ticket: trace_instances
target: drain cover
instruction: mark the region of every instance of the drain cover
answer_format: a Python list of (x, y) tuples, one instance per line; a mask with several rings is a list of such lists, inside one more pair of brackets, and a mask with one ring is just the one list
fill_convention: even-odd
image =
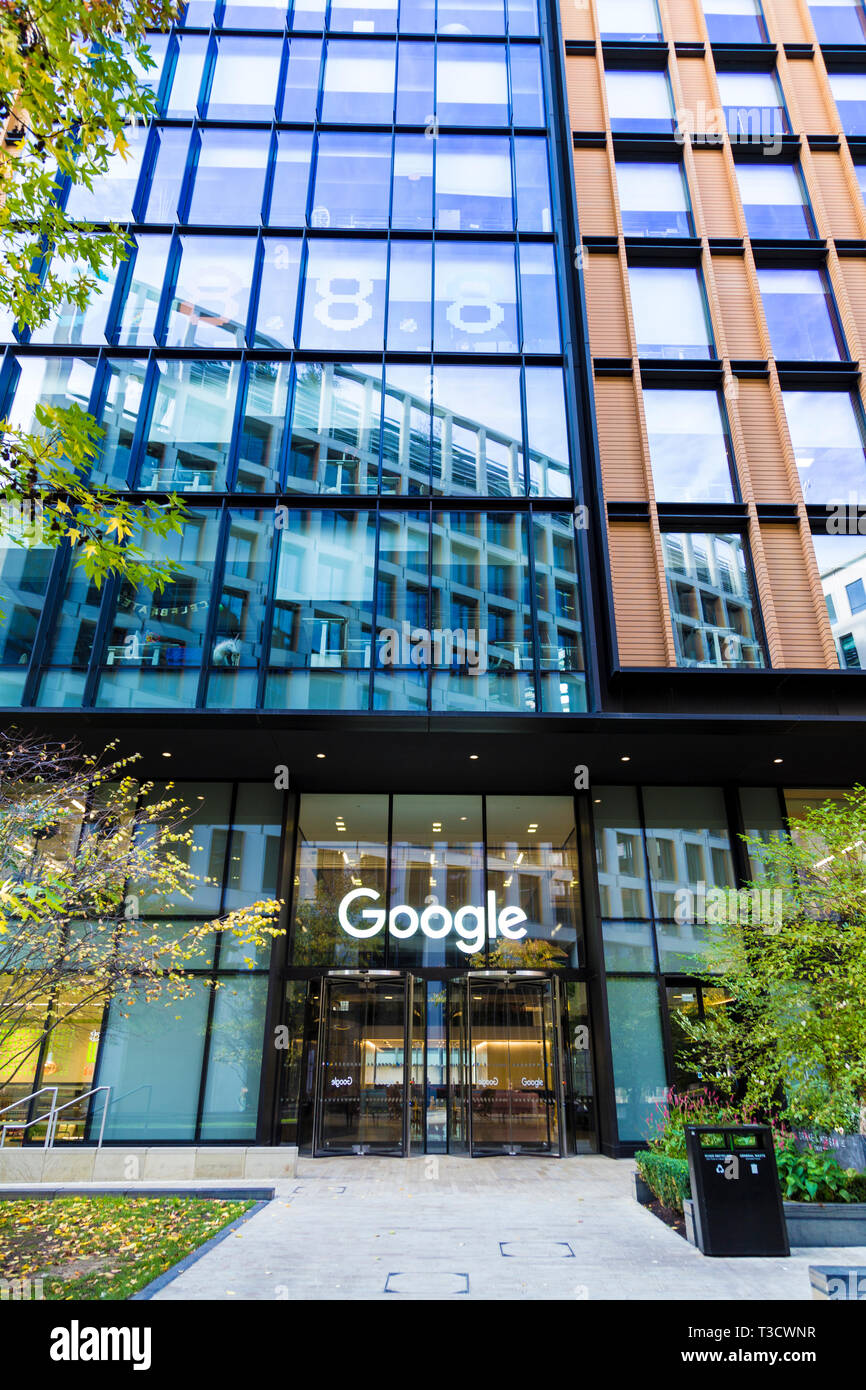
[(388, 1274), (384, 1288), (385, 1293), (414, 1294), (431, 1297), (444, 1297), (469, 1293), (469, 1273), (460, 1273), (425, 1271), (417, 1272), (393, 1272)]

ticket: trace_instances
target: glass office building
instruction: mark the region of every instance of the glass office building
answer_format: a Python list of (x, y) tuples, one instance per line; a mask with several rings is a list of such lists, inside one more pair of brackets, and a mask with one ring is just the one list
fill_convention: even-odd
[[(34, 1057), (30, 1075), (0, 1086), (10, 1099), (48, 1081), (75, 1092), (109, 1084), (108, 1143), (297, 1143), (306, 1153), (628, 1154), (669, 1083), (693, 1084), (676, 1046), (682, 1018), (727, 1003), (705, 966), (713, 931), (700, 916), (699, 887), (735, 889), (755, 874), (741, 836), (774, 837), (815, 789), (845, 785), (850, 727), (862, 725), (866, 542), (833, 530), (830, 502), (866, 500), (859, 362), (866, 236), (860, 127), (866, 82), (860, 5), (807, 8), (796, 0), (704, 5), (500, 0), (458, 7), (445, 0), (189, 0), (181, 24), (151, 40), (158, 114), (92, 189), (59, 190), (74, 218), (128, 227), (129, 255), (83, 309), (71, 304), (34, 334), (3, 323), (0, 416), (35, 429), (37, 404), (79, 404), (103, 425), (95, 481), (145, 504), (178, 492), (189, 515), (158, 556), (181, 566), (162, 591), (113, 580), (97, 590), (65, 553), (34, 544), (0, 549), (0, 699), (10, 724), (71, 733), (93, 748), (116, 736), (157, 779), (170, 770), (190, 807), (205, 883), (182, 911), (195, 921), (273, 894), (284, 899), (286, 934), (249, 966), (224, 942), (195, 964), (201, 979), (177, 1013), (143, 1005), (81, 1014)], [(170, 908), (142, 896), (141, 915), (157, 922)]]

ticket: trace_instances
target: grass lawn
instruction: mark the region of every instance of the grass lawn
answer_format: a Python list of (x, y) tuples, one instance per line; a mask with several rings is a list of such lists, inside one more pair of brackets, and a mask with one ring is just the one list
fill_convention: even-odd
[(250, 1208), (254, 1202), (175, 1197), (141, 1198), (122, 1196), (72, 1196), (43, 1201), (22, 1199), (0, 1202), (0, 1279), (40, 1279), (45, 1300), (122, 1300), (128, 1298)]

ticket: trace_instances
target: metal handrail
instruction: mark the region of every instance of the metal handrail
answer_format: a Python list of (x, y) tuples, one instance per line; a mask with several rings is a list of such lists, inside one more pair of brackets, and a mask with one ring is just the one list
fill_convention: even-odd
[[(4, 1147), (7, 1130), (16, 1129), (24, 1130), (51, 1117), (55, 1113), (58, 1091), (58, 1087), (44, 1086), (0, 1110), (0, 1115), (7, 1113), (21, 1105), (31, 1101), (41, 1094), (48, 1092), (52, 1094), (53, 1098), (49, 1112), (32, 1120), (24, 1122), (6, 1122), (0, 1131), (0, 1148)], [(51, 1128), (50, 1123), (47, 1128), (43, 1148), (49, 1148), (48, 1139)]]
[(57, 1126), (57, 1117), (62, 1111), (75, 1105), (81, 1101), (102, 1091), (106, 1092), (106, 1100), (104, 1104), (97, 1148), (102, 1146), (104, 1131), (111, 1088), (108, 1084), (92, 1088), (60, 1106), (55, 1106), (52, 1110), (48, 1128), (51, 1141), (45, 1147), (53, 1147)]

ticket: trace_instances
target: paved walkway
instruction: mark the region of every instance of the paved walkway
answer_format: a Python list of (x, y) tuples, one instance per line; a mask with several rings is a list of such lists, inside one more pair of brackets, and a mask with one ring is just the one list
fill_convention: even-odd
[(433, 1156), (413, 1159), (300, 1159), (297, 1179), (277, 1183), (275, 1200), (154, 1296), (160, 1300), (219, 1299), (506, 1299), (809, 1300), (809, 1263), (866, 1264), (866, 1248), (843, 1250), (795, 1250), (789, 1260), (708, 1259), (634, 1201), (630, 1190), (632, 1163), (591, 1156), (562, 1161), (503, 1158), (475, 1160)]

